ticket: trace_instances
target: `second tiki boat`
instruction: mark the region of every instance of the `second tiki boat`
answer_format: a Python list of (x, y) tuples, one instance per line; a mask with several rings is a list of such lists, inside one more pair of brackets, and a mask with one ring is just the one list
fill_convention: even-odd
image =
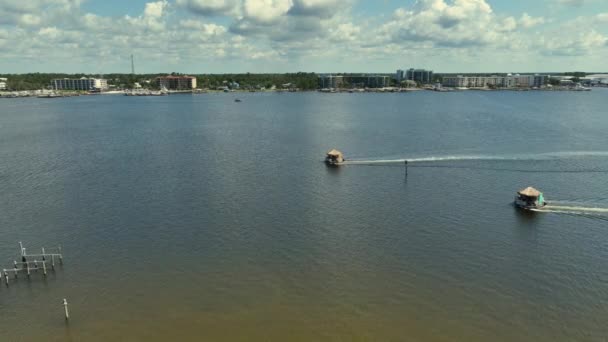
[(542, 208), (547, 204), (544, 199), (543, 193), (532, 187), (528, 187), (524, 189), (519, 191), (518, 191), (514, 202), (515, 206), (520, 208), (529, 210)]
[(328, 151), (326, 155), (325, 162), (327, 165), (332, 166), (337, 166), (343, 163), (344, 163), (345, 160), (343, 156), (342, 152), (339, 151), (335, 149), (331, 149), (333, 150)]

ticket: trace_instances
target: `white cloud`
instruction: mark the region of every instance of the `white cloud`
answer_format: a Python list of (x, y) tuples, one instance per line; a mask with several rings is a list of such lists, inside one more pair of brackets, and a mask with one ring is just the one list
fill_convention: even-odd
[(533, 17), (527, 14), (528, 13), (523, 13), (521, 19), (520, 17), (519, 24), (524, 28), (529, 28), (545, 23), (545, 19), (541, 17)]
[(164, 10), (168, 7), (168, 2), (165, 0), (160, 1), (147, 3), (146, 3), (144, 11), (144, 15), (145, 17), (156, 18), (160, 18), (163, 14)]
[(330, 17), (334, 15), (342, 8), (349, 7), (349, 0), (294, 0), (293, 5), (289, 12), (290, 14), (295, 15), (306, 15), (322, 17)]
[(444, 46), (461, 47), (478, 45), (478, 46), (494, 44), (507, 39), (501, 32), (515, 29), (514, 19), (498, 20), (485, 0), (456, 0), (452, 2), (447, 2), (443, 0), (419, 0), (411, 9), (401, 8), (396, 10), (392, 19), (380, 28), (379, 35), (384, 38), (384, 42), (393, 42), (397, 43), (405, 41), (422, 42), (429, 42), (437, 46)]
[(177, 5), (187, 9), (192, 12), (197, 14), (206, 16), (225, 15), (237, 14), (240, 3), (238, 0), (177, 0)]
[(41, 18), (37, 15), (35, 15), (28, 13), (21, 15), (19, 19), (19, 23), (26, 26), (35, 26), (41, 23)]
[(260, 23), (269, 24), (275, 22), (282, 16), (286, 15), (287, 13), (293, 5), (292, 0), (244, 0), (243, 7), (245, 19)]
[(0, 51), (0, 66), (6, 61), (21, 61), (25, 58), (40, 62), (27, 65), (42, 65), (50, 61), (67, 65), (83, 65), (93, 60), (113, 66), (111, 72), (119, 65), (129, 68), (128, 57), (131, 53), (141, 57), (139, 63), (154, 64), (161, 68), (167, 63), (201, 65), (203, 69), (210, 64), (221, 65), (225, 63), (267, 65), (269, 70), (278, 65), (302, 65), (314, 70), (317, 65), (334, 65), (344, 69), (345, 62), (368, 69), (369, 65), (396, 66), (405, 58), (413, 64), (420, 60), (437, 70), (433, 63), (445, 63), (456, 60), (474, 66), (480, 61), (488, 59), (490, 64), (498, 56), (504, 56), (507, 63), (525, 63), (530, 61), (563, 60), (576, 56), (598, 56), (608, 54), (608, 12), (564, 20), (555, 20), (549, 11), (544, 17), (534, 17), (526, 13), (496, 13), (487, 0), (419, 0), (413, 5), (397, 9), (392, 15), (365, 16), (361, 13), (355, 13), (354, 0), (178, 0), (149, 0), (136, 15), (106, 16), (93, 13), (85, 13), (77, 0), (50, 0), (0, 1), (0, 45), (11, 47)]
[(539, 39), (543, 54), (553, 56), (582, 56), (597, 52), (606, 47), (608, 41), (608, 37), (592, 29), (585, 28), (583, 31), (575, 31), (571, 33), (552, 32), (555, 34), (548, 34), (544, 35)]

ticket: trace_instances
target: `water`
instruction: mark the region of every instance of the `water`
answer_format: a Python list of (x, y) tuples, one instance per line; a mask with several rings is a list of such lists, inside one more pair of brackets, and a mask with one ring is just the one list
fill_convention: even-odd
[[(243, 102), (235, 103), (233, 94), (186, 95), (162, 97), (95, 96), (59, 99), (3, 99), (0, 107), (0, 267), (9, 267), (18, 254), (19, 240), (29, 249), (62, 244), (66, 263), (45, 280), (38, 275), (0, 287), (0, 334), (2, 340), (89, 341), (133, 340), (286, 341), (506, 341), (605, 340), (608, 335), (608, 215), (601, 210), (608, 207), (606, 89), (589, 92), (483, 92), (380, 94), (238, 94)], [(539, 188), (557, 209), (536, 213), (518, 211), (510, 205), (516, 190), (531, 185)], [(321, 163), (325, 150), (336, 147), (358, 164), (329, 169)], [(63, 319), (61, 299), (70, 301), (71, 320), (67, 326)], [(410, 159), (407, 182), (401, 162)]]

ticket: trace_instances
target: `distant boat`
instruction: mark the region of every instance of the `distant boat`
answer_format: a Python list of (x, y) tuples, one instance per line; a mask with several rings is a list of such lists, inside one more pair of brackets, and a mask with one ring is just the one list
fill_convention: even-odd
[(38, 96), (38, 98), (56, 98), (63, 97), (62, 95), (54, 93), (51, 93), (47, 94), (43, 94)]
[(345, 160), (343, 156), (342, 152), (339, 151), (335, 149), (331, 149), (333, 150), (328, 151), (326, 155), (325, 162), (327, 165), (332, 166), (337, 166), (343, 163)]
[(238, 99), (233, 100), (236, 102), (243, 102), (241, 100), (237, 98)]
[(578, 82), (572, 90), (577, 91), (591, 91), (591, 88), (588, 88), (583, 86), (579, 83)]
[(532, 187), (529, 187), (522, 190), (518, 191), (514, 201), (514, 205), (518, 207), (523, 209), (530, 210), (541, 208), (547, 204), (544, 199), (543, 193)]

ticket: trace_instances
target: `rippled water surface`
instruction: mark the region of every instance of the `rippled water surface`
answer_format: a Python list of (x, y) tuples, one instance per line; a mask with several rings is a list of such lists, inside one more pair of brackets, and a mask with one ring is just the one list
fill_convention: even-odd
[[(44, 279), (40, 273), (0, 286), (0, 334), (2, 341), (171, 341), (184, 340), (233, 341), (604, 341), (608, 336), (608, 213), (608, 120), (605, 88), (587, 92), (483, 92), (379, 94), (257, 93), (238, 94), (242, 102), (234, 103), (235, 94), (180, 95), (164, 97), (95, 96), (55, 99), (0, 99), (0, 267), (10, 268), (19, 255), (19, 240), (30, 251), (62, 244), (66, 262)], [(542, 212), (521, 212), (510, 205), (516, 190), (531, 185), (543, 191), (551, 206)], [(328, 169), (321, 161), (326, 150), (336, 147), (355, 163)], [(70, 301), (70, 323), (64, 323), (61, 299)], [(407, 180), (402, 162), (409, 159)]]

